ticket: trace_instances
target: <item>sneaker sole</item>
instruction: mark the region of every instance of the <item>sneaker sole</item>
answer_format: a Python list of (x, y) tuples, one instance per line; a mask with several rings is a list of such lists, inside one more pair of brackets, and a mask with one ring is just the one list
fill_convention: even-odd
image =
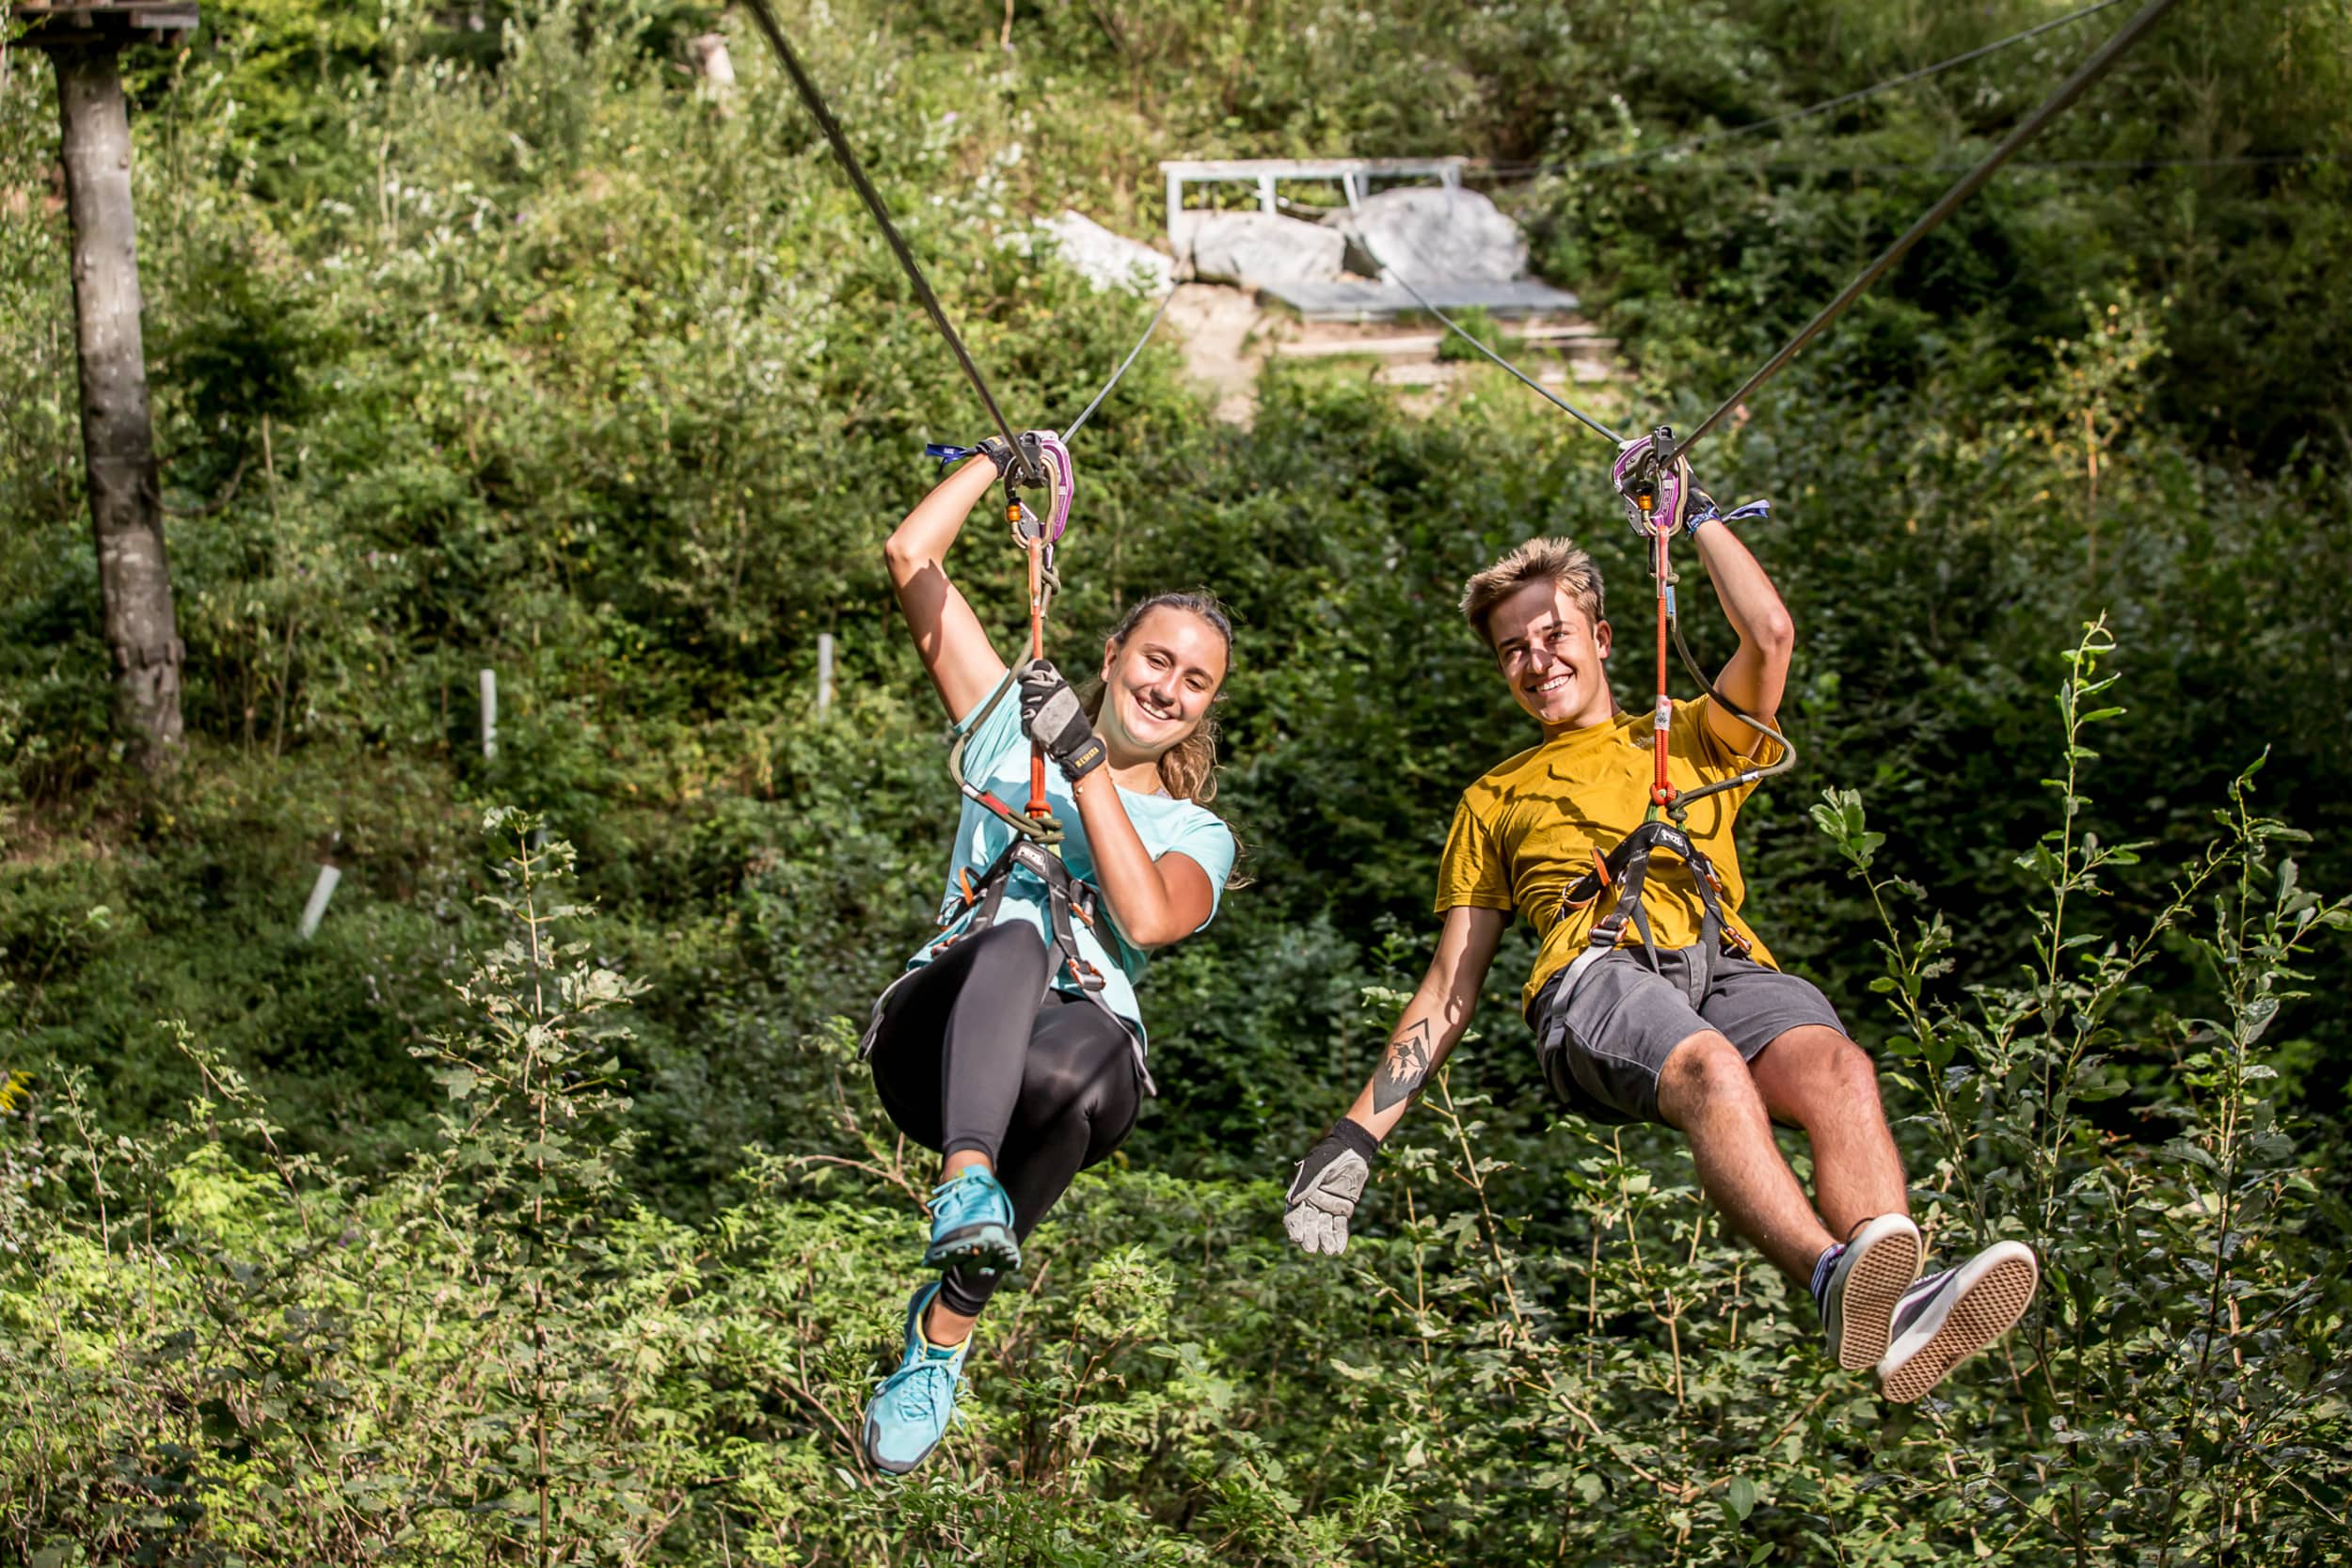
[(1925, 1346), (1880, 1382), (1880, 1392), (1890, 1403), (1914, 1404), (1931, 1391), (1958, 1364), (1992, 1346), (2014, 1325), (2030, 1305), (2038, 1283), (2038, 1266), (2029, 1254), (2002, 1258), (1963, 1291)]
[(1890, 1343), (1892, 1316), (1906, 1291), (1917, 1279), (1924, 1251), (1916, 1229), (1891, 1230), (1878, 1238), (1851, 1266), (1843, 1288), (1836, 1357), (1841, 1370), (1857, 1370), (1872, 1368), (1884, 1356)]
[(932, 1242), (923, 1257), (926, 1266), (945, 1269), (968, 1264), (999, 1274), (1017, 1271), (1022, 1261), (1018, 1241), (1008, 1227), (991, 1222), (961, 1228)]

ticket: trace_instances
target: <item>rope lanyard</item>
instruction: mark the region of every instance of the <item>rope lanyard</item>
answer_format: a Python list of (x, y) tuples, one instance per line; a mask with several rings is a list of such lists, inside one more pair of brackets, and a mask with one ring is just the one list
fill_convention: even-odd
[[(1680, 824), (1693, 803), (1724, 790), (1741, 787), (1787, 771), (1795, 766), (1797, 752), (1785, 735), (1724, 696), (1699, 668), (1682, 634), (1675, 590), (1678, 580), (1669, 549), (1675, 535), (1711, 521), (1723, 524), (1769, 516), (1769, 501), (1751, 502), (1724, 514), (1693, 482), (1688, 461), (1677, 455), (1662, 465), (1652, 456), (1661, 444), (1671, 447), (1671, 433), (1662, 428), (1649, 436), (1625, 445), (1613, 472), (1632, 524), (1649, 544), (1657, 610), (1656, 693), (1653, 710), (1653, 780), (1646, 821), (1668, 816)], [(1668, 772), (1673, 705), (1669, 689), (1667, 653), (1670, 642), (1692, 678), (1712, 702), (1778, 748), (1772, 762), (1741, 768), (1730, 776), (1686, 792), (1677, 792)]]

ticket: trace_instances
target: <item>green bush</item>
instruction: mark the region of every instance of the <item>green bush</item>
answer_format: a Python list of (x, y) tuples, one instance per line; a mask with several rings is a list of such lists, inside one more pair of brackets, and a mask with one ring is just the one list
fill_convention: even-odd
[[(1947, 990), (1948, 927), (1916, 889), (1887, 879), (1858, 794), (1833, 791), (1815, 817), (1887, 916), (1882, 991), (1902, 1022), (1892, 1082), (1936, 1249), (1948, 1256), (2010, 1235), (2039, 1249), (2047, 1284), (2017, 1335), (1915, 1410), (1886, 1407), (1821, 1359), (1807, 1310), (1702, 1207), (1681, 1146), (1658, 1131), (1531, 1130), (1446, 1076), (1395, 1146), (1346, 1258), (1310, 1259), (1279, 1235), (1278, 1181), (1113, 1166), (1085, 1179), (1036, 1239), (1025, 1289), (1005, 1293), (982, 1329), (968, 1418), (921, 1476), (880, 1485), (859, 1457), (858, 1409), (889, 1354), (928, 1171), (869, 1108), (845, 1020), (800, 1046), (832, 1091), (834, 1147), (752, 1160), (710, 1219), (690, 1227), (647, 1212), (619, 1181), (638, 1114), (619, 1091), (635, 984), (595, 961), (596, 921), (565, 896), (573, 855), (523, 813), (492, 810), (497, 927), (421, 1056), (445, 1097), (432, 1145), (373, 1179), (291, 1151), (241, 1073), (180, 1028), (201, 1088), (178, 1117), (140, 1138), (115, 1136), (91, 1116), (84, 1073), (46, 1073), (0, 1149), (0, 1360), (9, 1370), (0, 1466), (0, 1531), (34, 1562), (915, 1561), (941, 1552), (1018, 1561), (1395, 1562), (1858, 1559), (1894, 1543), (1995, 1562), (2138, 1563), (2160, 1542), (2191, 1562), (2343, 1562), (2331, 1499), (2350, 1481), (2333, 1170), (2276, 1109), (2265, 1041), (2322, 936), (2352, 926), (2352, 904), (2301, 887), (2285, 827), (2252, 809), (2251, 779), (2169, 905), (2125, 929), (2089, 913), (2137, 850), (2084, 832), (2092, 730), (2115, 722), (2104, 627), (2074, 648), (2062, 691), (2061, 825), (2026, 855), (2038, 938), (2020, 982), (1963, 998)], [(2123, 1029), (2117, 1006), (2167, 942), (2203, 965), (2203, 1016)], [(2141, 1063), (2164, 1069), (2140, 1136), (2119, 1136), (2097, 1119)], [(1392, 1015), (1399, 992), (1363, 986), (1368, 1018)]]

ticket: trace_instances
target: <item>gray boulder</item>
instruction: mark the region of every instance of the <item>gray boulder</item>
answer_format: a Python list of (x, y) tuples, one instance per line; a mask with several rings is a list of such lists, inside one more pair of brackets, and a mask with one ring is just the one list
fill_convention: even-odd
[(1338, 231), (1322, 226), (1261, 212), (1187, 214), (1188, 243), (1193, 277), (1199, 280), (1249, 285), (1291, 281), (1331, 281), (1341, 277), (1346, 241)]
[(1524, 275), (1529, 248), (1517, 225), (1482, 194), (1458, 188), (1400, 186), (1370, 196), (1354, 211), (1335, 214), (1327, 222), (1343, 237), (1345, 262), (1350, 271), (1382, 277), (1385, 267), (1394, 267), (1417, 286), (1436, 278), (1451, 281), (1508, 281)]
[(1174, 283), (1175, 261), (1165, 253), (1120, 235), (1073, 211), (1066, 211), (1057, 218), (1041, 220), (1035, 225), (1035, 232), (1055, 242), (1058, 256), (1099, 287), (1136, 288), (1153, 296), (1167, 292)]

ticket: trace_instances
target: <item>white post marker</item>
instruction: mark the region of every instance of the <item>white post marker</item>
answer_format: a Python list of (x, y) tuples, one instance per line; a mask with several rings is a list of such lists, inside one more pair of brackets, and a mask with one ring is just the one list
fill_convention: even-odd
[(494, 760), (496, 752), (497, 719), (497, 691), (495, 671), (485, 668), (479, 672), (482, 749), (485, 760)]
[(817, 640), (818, 681), (816, 710), (820, 718), (828, 712), (833, 701), (834, 685), (834, 640), (831, 633), (819, 633)]
[(322, 863), (299, 924), (298, 937), (307, 942), (312, 938), (320, 925), (341, 877), (340, 869), (330, 863)]

